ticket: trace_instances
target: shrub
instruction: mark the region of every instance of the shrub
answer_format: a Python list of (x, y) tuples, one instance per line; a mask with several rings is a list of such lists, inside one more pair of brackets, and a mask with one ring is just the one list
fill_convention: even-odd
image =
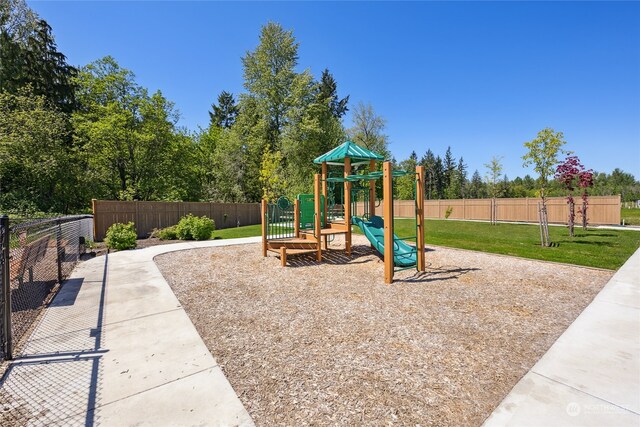
[(215, 222), (205, 216), (197, 217), (190, 214), (181, 219), (179, 223), (175, 227), (175, 231), (178, 238), (184, 240), (206, 240), (211, 238), (211, 235), (215, 228)]
[(156, 238), (157, 237), (162, 240), (176, 240), (177, 238), (177, 234), (176, 227), (178, 227), (174, 225), (174, 226), (167, 227), (156, 231), (155, 234), (154, 232)]
[(122, 223), (118, 223), (111, 225), (107, 231), (105, 241), (108, 248), (112, 249), (121, 250), (132, 249), (136, 247), (137, 234), (132, 221), (126, 224)]
[(449, 206), (448, 206), (445, 212), (445, 219), (448, 219), (453, 211), (453, 207)]

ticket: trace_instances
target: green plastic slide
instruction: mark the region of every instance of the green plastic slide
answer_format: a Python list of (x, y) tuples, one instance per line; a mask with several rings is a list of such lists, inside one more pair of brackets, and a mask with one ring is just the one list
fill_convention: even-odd
[[(359, 226), (373, 246), (384, 256), (384, 220), (378, 216), (372, 216), (368, 222), (359, 217), (352, 217), (352, 224)], [(416, 257), (416, 247), (409, 245), (394, 234), (393, 236), (394, 244), (394, 265), (401, 267), (408, 267), (415, 266), (417, 262)]]

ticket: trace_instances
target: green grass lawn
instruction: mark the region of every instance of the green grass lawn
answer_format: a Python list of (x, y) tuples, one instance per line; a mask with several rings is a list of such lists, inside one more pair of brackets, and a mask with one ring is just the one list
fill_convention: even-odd
[(225, 239), (238, 238), (260, 236), (261, 234), (261, 224), (246, 226), (216, 230), (212, 234), (212, 239)]
[(624, 221), (625, 225), (640, 225), (640, 209), (637, 208), (633, 209), (626, 208), (622, 208), (621, 213), (621, 217)]
[[(549, 230), (552, 247), (544, 248), (540, 246), (540, 234), (538, 225), (502, 224), (492, 225), (488, 223), (440, 220), (427, 220), (426, 225), (426, 243), (430, 244), (551, 261), (609, 269), (617, 269), (629, 258), (640, 245), (640, 232), (602, 229), (590, 229), (585, 232), (576, 226), (574, 238), (570, 238), (566, 227), (549, 226)], [(400, 219), (396, 221), (396, 234), (401, 237), (415, 235), (413, 220)]]
[[(554, 246), (547, 248), (541, 248), (538, 225), (502, 224), (492, 225), (488, 223), (447, 220), (426, 220), (426, 243), (436, 245), (508, 255), (609, 269), (618, 269), (640, 245), (640, 232), (599, 229), (590, 229), (586, 232), (576, 226), (575, 238), (570, 238), (566, 227), (549, 226), (550, 238)], [(260, 224), (214, 231), (213, 238), (233, 238), (259, 236), (261, 232)], [(415, 236), (414, 221), (409, 219), (396, 219), (395, 224), (395, 232), (399, 237)], [(354, 231), (359, 234), (359, 228), (355, 227)]]

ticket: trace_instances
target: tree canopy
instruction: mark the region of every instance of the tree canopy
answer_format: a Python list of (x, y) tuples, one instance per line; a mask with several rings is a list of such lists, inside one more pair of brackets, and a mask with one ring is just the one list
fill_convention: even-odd
[[(238, 94), (222, 91), (211, 106), (209, 126), (191, 132), (178, 126), (180, 115), (174, 104), (159, 90), (151, 91), (138, 83), (134, 74), (109, 55), (79, 67), (71, 66), (57, 47), (51, 26), (36, 14), (21, 0), (0, 1), (0, 210), (24, 212), (79, 212), (88, 209), (91, 198), (239, 202), (251, 202), (312, 191), (313, 174), (319, 170), (312, 160), (349, 139), (392, 160), (386, 120), (369, 103), (361, 100), (351, 108), (349, 95), (340, 94), (337, 80), (326, 66), (317, 77), (300, 63), (299, 44), (293, 32), (272, 21), (261, 27), (256, 46), (241, 58), (244, 92)], [(474, 171), (470, 180), (463, 156), (455, 158), (452, 146), (437, 154), (427, 147), (420, 159), (414, 150), (408, 158), (396, 162), (398, 167), (411, 171), (419, 164), (426, 167), (425, 186), (426, 198), (537, 196), (541, 187), (545, 195), (563, 195), (563, 190), (557, 181), (549, 181), (564, 143), (563, 133), (544, 128), (532, 141), (525, 143), (524, 166), (533, 166), (539, 176), (508, 179), (496, 163), (489, 167), (491, 178), (483, 182), (479, 171)], [(612, 173), (594, 172), (590, 194), (622, 194), (623, 200), (640, 199), (640, 184), (632, 175), (616, 168)], [(412, 198), (414, 185), (412, 173), (398, 180), (395, 197)], [(346, 130), (344, 120), (349, 116), (352, 126)]]

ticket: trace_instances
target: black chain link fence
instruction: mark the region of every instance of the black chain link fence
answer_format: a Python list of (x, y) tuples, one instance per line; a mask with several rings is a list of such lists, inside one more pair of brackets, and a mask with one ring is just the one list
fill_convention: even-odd
[(2, 218), (0, 234), (3, 243), (0, 279), (2, 284), (2, 298), (0, 322), (2, 348), (0, 352), (0, 359), (10, 359), (16, 354), (36, 324), (43, 310), (52, 299), (58, 289), (61, 282), (67, 278), (87, 248), (93, 241), (93, 217), (89, 215), (81, 215), (35, 220)]

